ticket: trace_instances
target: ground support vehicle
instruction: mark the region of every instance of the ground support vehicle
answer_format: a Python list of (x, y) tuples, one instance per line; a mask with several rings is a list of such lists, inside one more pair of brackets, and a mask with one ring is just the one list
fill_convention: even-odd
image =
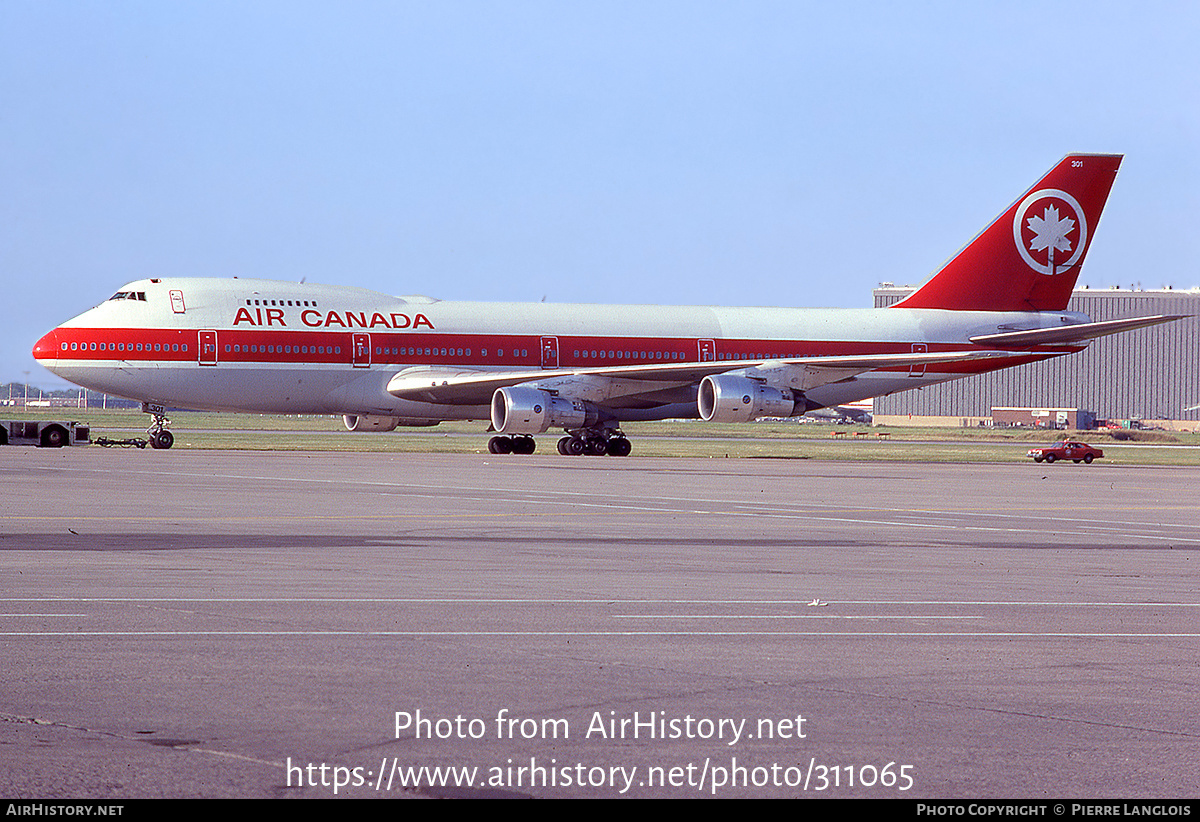
[(1058, 460), (1070, 460), (1077, 464), (1081, 462), (1088, 464), (1092, 463), (1094, 459), (1103, 457), (1103, 451), (1087, 444), (1076, 441), (1059, 441), (1051, 445), (1030, 449), (1026, 454), (1038, 463), (1045, 462), (1052, 463)]
[(41, 447), (61, 447), (71, 445), (81, 445), (90, 443), (90, 427), (74, 421), (14, 420), (0, 420), (0, 445), (33, 445)]

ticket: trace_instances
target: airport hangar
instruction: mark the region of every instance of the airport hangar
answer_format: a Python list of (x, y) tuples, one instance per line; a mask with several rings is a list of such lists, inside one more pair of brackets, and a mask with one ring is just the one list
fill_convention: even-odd
[[(1144, 426), (1178, 430), (1200, 429), (1200, 321), (1200, 289), (1172, 290), (1084, 289), (1074, 291), (1067, 310), (1081, 312), (1098, 321), (1156, 314), (1184, 315), (1184, 320), (1097, 339), (1083, 352), (875, 399), (873, 415), (875, 425), (973, 426), (991, 423), (994, 408), (1055, 409), (1086, 409), (1102, 420), (1140, 420)], [(873, 292), (875, 308), (887, 307), (906, 297), (915, 287), (883, 283)]]

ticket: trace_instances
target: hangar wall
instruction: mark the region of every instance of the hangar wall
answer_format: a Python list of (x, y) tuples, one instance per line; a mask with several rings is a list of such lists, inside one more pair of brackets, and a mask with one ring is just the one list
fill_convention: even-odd
[[(1094, 411), (1099, 419), (1131, 419), (1200, 421), (1200, 410), (1184, 410), (1200, 403), (1200, 290), (1161, 290), (1081, 289), (1074, 292), (1067, 309), (1084, 313), (1097, 321), (1158, 314), (1189, 315), (1189, 319), (1098, 339), (1081, 353), (875, 399), (875, 416), (951, 417), (966, 418), (988, 417), (994, 406), (1081, 408)], [(882, 308), (895, 303), (911, 292), (914, 287), (891, 287), (886, 284), (874, 291), (874, 306)]]

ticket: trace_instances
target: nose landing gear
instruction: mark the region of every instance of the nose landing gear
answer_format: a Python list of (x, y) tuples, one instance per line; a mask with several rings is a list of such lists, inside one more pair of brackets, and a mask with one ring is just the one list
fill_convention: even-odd
[(174, 436), (168, 428), (170, 421), (166, 416), (164, 406), (143, 402), (141, 408), (144, 413), (150, 413), (153, 417), (153, 421), (147, 430), (151, 447), (155, 449), (170, 449), (174, 443)]

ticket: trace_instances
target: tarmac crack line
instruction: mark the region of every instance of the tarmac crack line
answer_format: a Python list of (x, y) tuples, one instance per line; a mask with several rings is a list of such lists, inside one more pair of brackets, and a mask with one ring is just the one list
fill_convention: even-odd
[(933, 700), (926, 700), (860, 691), (821, 687), (814, 688), (823, 692), (865, 697), (872, 697), (883, 701), (896, 700), (915, 705), (923, 705), (941, 708), (954, 708), (970, 711), (1047, 720), (1051, 721), (1130, 731), (1135, 731), (1188, 738), (1200, 738), (1200, 733), (1164, 729), (1095, 720), (1060, 716), (1013, 709), (988, 707)]

